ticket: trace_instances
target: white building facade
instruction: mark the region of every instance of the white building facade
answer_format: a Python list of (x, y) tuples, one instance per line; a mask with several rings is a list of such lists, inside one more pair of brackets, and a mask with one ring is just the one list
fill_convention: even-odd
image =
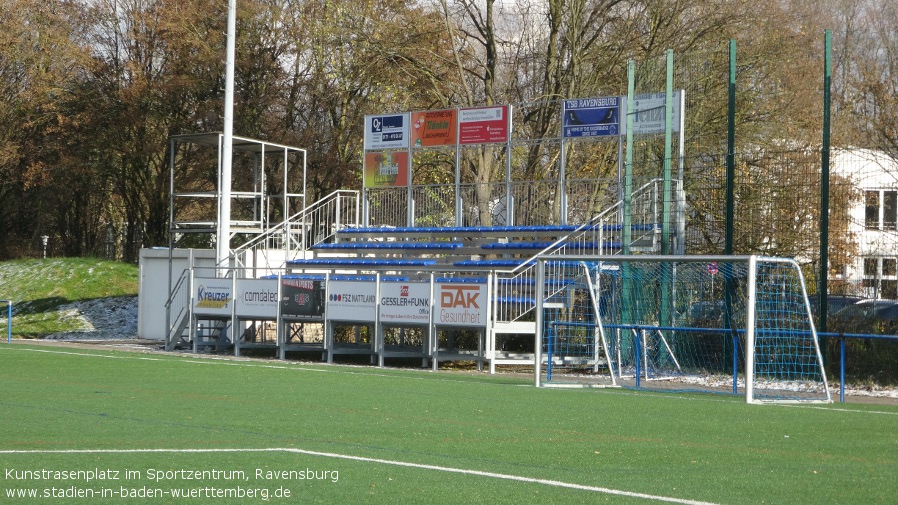
[(869, 298), (886, 299), (898, 299), (898, 161), (881, 152), (862, 149), (834, 151), (831, 164), (832, 174), (848, 178), (861, 196), (849, 210), (850, 219), (849, 232), (856, 239), (858, 255), (844, 268), (843, 278), (854, 283), (858, 295)]

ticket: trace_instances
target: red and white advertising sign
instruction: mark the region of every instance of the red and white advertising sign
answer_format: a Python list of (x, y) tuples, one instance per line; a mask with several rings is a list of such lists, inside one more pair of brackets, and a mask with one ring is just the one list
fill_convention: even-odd
[(380, 322), (391, 324), (401, 323), (410, 324), (429, 324), (431, 308), (430, 297), (430, 283), (423, 283), (382, 282), (380, 288)]
[(458, 144), (503, 143), (508, 142), (510, 133), (509, 106), (499, 106), (459, 109), (458, 113), (459, 135)]

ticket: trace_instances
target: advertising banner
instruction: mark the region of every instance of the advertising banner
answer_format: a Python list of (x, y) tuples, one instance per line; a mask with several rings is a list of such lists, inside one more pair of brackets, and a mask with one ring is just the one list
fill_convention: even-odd
[(620, 97), (601, 97), (597, 98), (591, 98), (568, 100), (564, 101), (562, 132), (563, 138), (600, 137), (605, 136), (618, 136), (621, 130), (620, 125)]
[(281, 278), (281, 317), (295, 319), (322, 319), (324, 312), (325, 290), (323, 281), (301, 279)]
[(330, 281), (328, 287), (326, 307), (329, 320), (333, 320), (374, 323), (376, 319), (376, 286), (375, 282), (353, 281)]
[(411, 137), (414, 147), (452, 146), (456, 144), (457, 112), (454, 108), (447, 110), (441, 110), (417, 112), (411, 113)]
[(436, 307), (437, 313), (434, 319), (436, 325), (479, 327), (483, 328), (487, 326), (487, 313), (488, 297), (486, 284), (444, 283), (438, 283), (436, 293), (437, 300)]
[(510, 136), (508, 115), (510, 107), (502, 106), (472, 108), (458, 109), (459, 134), (458, 144), (501, 143), (508, 142)]
[(407, 186), (409, 180), (408, 151), (389, 151), (387, 152), (373, 152), (365, 153), (364, 162), (364, 172), (363, 183), (365, 188), (402, 187)]
[(244, 318), (253, 318), (276, 319), (277, 315), (278, 293), (277, 279), (237, 279), (236, 286), (235, 312), (237, 317)]
[(217, 316), (230, 316), (233, 308), (231, 304), (233, 300), (232, 285), (232, 280), (223, 278), (195, 278), (194, 281), (195, 290), (194, 295), (194, 305), (193, 310), (196, 315)]
[(409, 117), (407, 113), (402, 114), (382, 115), (365, 116), (365, 126), (364, 149), (369, 150), (396, 149), (409, 149)]
[(429, 324), (431, 307), (430, 298), (430, 283), (410, 283), (386, 282), (381, 284), (380, 303), (380, 322), (390, 324)]
[[(655, 134), (664, 133), (666, 121), (666, 93), (656, 93), (634, 95), (633, 134)], [(680, 128), (681, 116), (681, 90), (673, 92), (673, 110), (672, 131), (678, 132)], [(623, 108), (626, 109), (626, 103)]]

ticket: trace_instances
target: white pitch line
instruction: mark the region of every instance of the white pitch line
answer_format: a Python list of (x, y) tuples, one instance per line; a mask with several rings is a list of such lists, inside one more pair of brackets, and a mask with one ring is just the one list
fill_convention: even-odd
[(212, 448), (208, 449), (75, 449), (53, 450), (0, 450), (0, 454), (133, 454), (156, 453), (234, 453), (273, 452), (290, 453), (404, 467), (522, 482), (583, 491), (642, 499), (652, 501), (685, 505), (718, 505), (712, 502), (701, 501), (641, 493), (579, 484), (547, 479), (541, 479), (515, 475), (401, 461), (291, 448)]

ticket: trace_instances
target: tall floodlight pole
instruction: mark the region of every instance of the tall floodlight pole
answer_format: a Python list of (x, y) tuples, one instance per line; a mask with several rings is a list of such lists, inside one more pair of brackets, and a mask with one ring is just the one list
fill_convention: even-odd
[(219, 275), (223, 277), (228, 268), (230, 257), (230, 244), (232, 156), (233, 130), (234, 87), (236, 40), (236, 0), (228, 0), (228, 11), (225, 84), (223, 137), (220, 153), (219, 196), (219, 211), (217, 227), (217, 238), (216, 257)]

